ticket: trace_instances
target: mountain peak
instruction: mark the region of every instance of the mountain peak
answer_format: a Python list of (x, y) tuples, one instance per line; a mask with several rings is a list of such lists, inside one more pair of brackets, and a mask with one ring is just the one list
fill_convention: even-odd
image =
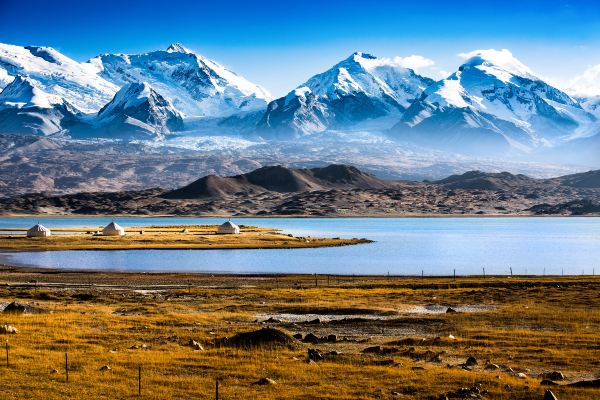
[(491, 74), (504, 81), (510, 79), (510, 75), (518, 76), (536, 80), (538, 79), (530, 69), (519, 60), (507, 49), (497, 50), (491, 48), (486, 50), (477, 50), (467, 53), (462, 53), (461, 57), (467, 59), (458, 70), (463, 70), (466, 68), (477, 68)]
[(19, 108), (24, 107), (29, 107), (34, 106), (44, 108), (50, 108), (55, 104), (60, 104), (61, 100), (55, 96), (50, 95), (39, 88), (33, 80), (28, 77), (17, 75), (12, 82), (8, 84), (0, 94), (0, 104), (15, 106)]
[(172, 43), (166, 50), (167, 52), (172, 53), (192, 53), (191, 51), (179, 43)]

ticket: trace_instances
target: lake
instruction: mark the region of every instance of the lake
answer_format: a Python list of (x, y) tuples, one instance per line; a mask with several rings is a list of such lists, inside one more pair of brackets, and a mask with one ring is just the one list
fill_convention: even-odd
[[(511, 267), (514, 274), (591, 274), (596, 271), (600, 273), (600, 218), (529, 218), (237, 218), (232, 221), (241, 224), (278, 228), (287, 233), (303, 236), (360, 237), (371, 239), (374, 243), (354, 246), (312, 249), (236, 250), (151, 250), (75, 251), (0, 253), (2, 262), (15, 265), (29, 265), (48, 268), (161, 272), (260, 273), (292, 273), (402, 275), (452, 275), (455, 269), (457, 275), (481, 274), (484, 267), (487, 274), (510, 274)], [(103, 226), (113, 219), (107, 218), (35, 218), (0, 218), (0, 227), (30, 227), (39, 221), (49, 228), (60, 227)], [(224, 218), (115, 218), (123, 226), (173, 225), (222, 223)]]

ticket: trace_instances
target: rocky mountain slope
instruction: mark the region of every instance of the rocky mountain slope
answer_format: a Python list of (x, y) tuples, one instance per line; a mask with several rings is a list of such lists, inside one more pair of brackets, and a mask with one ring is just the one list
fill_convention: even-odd
[(283, 97), (269, 103), (267, 110), (258, 124), (259, 133), (269, 136), (305, 135), (330, 129), (340, 129), (365, 120), (375, 119), (391, 115), (399, 116), (423, 90), (434, 81), (419, 75), (412, 70), (400, 66), (392, 60), (378, 58), (366, 53), (357, 52), (325, 72), (315, 75), (306, 82)]
[(229, 70), (221, 65), (178, 44), (173, 44), (163, 51), (157, 51), (141, 54), (102, 54), (88, 61), (88, 64), (95, 66), (99, 71), (99, 76), (119, 86), (137, 82), (147, 82), (159, 93), (173, 104), (176, 109), (189, 117), (199, 116), (206, 117), (226, 116), (242, 112), (262, 110), (271, 99), (270, 94), (264, 89)]
[(470, 53), (467, 60), (451, 76), (428, 87), (418, 100), (404, 113), (400, 122), (391, 129), (392, 134), (400, 140), (416, 142), (425, 146), (484, 154), (501, 154), (514, 150), (527, 152), (537, 147), (561, 143), (565, 138), (585, 132), (596, 119), (593, 115), (584, 110), (578, 102), (563, 92), (553, 87), (537, 77), (507, 50), (484, 50)]
[(354, 167), (341, 165), (332, 165), (322, 168), (300, 169), (291, 169), (281, 166), (266, 166), (248, 173), (230, 177), (221, 177), (213, 175), (206, 176), (182, 188), (168, 192), (163, 197), (173, 199), (222, 198), (229, 196), (273, 192), (285, 193), (337, 189), (377, 189), (395, 186), (393, 182), (382, 180), (361, 171)]
[(600, 190), (597, 171), (549, 179), (534, 179), (507, 173), (495, 174), (472, 171), (434, 182), (396, 181), (378, 179), (353, 167), (341, 165), (331, 165), (323, 168), (291, 169), (279, 166), (260, 168), (250, 173), (227, 177), (206, 176), (180, 189), (170, 191), (162, 189), (109, 193), (96, 192), (53, 196), (37, 194), (0, 198), (0, 208), (6, 213), (173, 215), (195, 215), (255, 216), (264, 215), (335, 216), (468, 215), (470, 215), (595, 214), (600, 214)]

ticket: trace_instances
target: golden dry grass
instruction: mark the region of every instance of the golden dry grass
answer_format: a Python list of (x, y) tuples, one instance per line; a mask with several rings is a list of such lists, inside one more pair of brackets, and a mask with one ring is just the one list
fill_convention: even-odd
[[(488, 399), (542, 399), (544, 389), (536, 376), (543, 371), (561, 370), (570, 381), (597, 377), (600, 367), (600, 278), (461, 278), (456, 281), (443, 278), (330, 278), (320, 277), (316, 287), (312, 276), (220, 276), (164, 274), (81, 274), (10, 270), (0, 273), (0, 302), (18, 301), (37, 304), (53, 313), (28, 315), (0, 315), (0, 325), (7, 323), (19, 328), (19, 334), (1, 336), (10, 340), (11, 365), (0, 372), (3, 399), (39, 398), (48, 399), (133, 398), (137, 396), (137, 366), (143, 366), (143, 399), (214, 398), (215, 379), (221, 378), (221, 399), (374, 399), (436, 399), (441, 393), (481, 383)], [(379, 321), (308, 324), (272, 323), (287, 332), (346, 335), (350, 340), (310, 345), (298, 342), (293, 348), (249, 350), (210, 346), (212, 340), (261, 327), (257, 314), (376, 314), (390, 317)], [(444, 351), (441, 362), (420, 361), (400, 352), (388, 355), (365, 355), (360, 350), (378, 344), (389, 348), (391, 340), (442, 336), (440, 344), (415, 345), (416, 351)], [(482, 312), (447, 314), (409, 314), (408, 309), (429, 304), (460, 305), (480, 305), (494, 307)], [(552, 389), (559, 399), (600, 399), (600, 389), (576, 389), (563, 386)], [(339, 351), (340, 355), (315, 364), (305, 363), (307, 347)], [(484, 360), (525, 372), (528, 377), (522, 380), (512, 373), (483, 370)], [(106, 284), (122, 283), (115, 287), (74, 289), (59, 282)], [(472, 372), (456, 366), (473, 354), (481, 363)], [(206, 351), (195, 351), (185, 345), (190, 337), (204, 344)], [(70, 383), (65, 383), (64, 352), (70, 353)], [(137, 291), (132, 288), (156, 289), (155, 285), (179, 285), (183, 287), (152, 291)], [(275, 380), (277, 385), (261, 386), (252, 384), (264, 376)], [(391, 357), (398, 366), (376, 366), (374, 362)], [(98, 371), (104, 365), (110, 365), (112, 371)], [(82, 294), (90, 295), (87, 300), (78, 300)], [(413, 370), (412, 366), (422, 366), (425, 370)], [(147, 349), (130, 347), (145, 344)], [(446, 339), (451, 333), (457, 340)], [(44, 285), (51, 280), (56, 286)], [(403, 352), (409, 346), (398, 346)]]
[[(0, 234), (0, 249), (15, 251), (87, 250), (182, 249), (252, 249), (328, 247), (358, 244), (369, 242), (364, 239), (318, 238), (295, 237), (281, 233), (273, 229), (256, 227), (242, 227), (240, 235), (222, 235), (216, 234), (217, 226), (197, 226), (174, 226), (127, 228), (125, 236), (117, 237), (94, 235), (98, 228), (69, 228), (55, 229), (56, 232), (72, 232), (68, 234), (58, 234), (40, 238), (29, 238), (22, 234)], [(187, 229), (186, 234), (181, 231)]]

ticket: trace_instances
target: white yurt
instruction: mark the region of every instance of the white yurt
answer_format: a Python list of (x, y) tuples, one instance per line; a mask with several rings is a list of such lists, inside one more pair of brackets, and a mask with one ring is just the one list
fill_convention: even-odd
[(239, 226), (230, 221), (227, 221), (219, 226), (218, 229), (218, 234), (239, 234), (240, 230)]
[(44, 237), (51, 236), (51, 232), (49, 229), (38, 223), (32, 227), (27, 231), (27, 237)]
[(103, 229), (102, 234), (104, 236), (124, 236), (125, 232), (124, 228), (119, 225), (113, 221), (113, 222), (110, 223)]

